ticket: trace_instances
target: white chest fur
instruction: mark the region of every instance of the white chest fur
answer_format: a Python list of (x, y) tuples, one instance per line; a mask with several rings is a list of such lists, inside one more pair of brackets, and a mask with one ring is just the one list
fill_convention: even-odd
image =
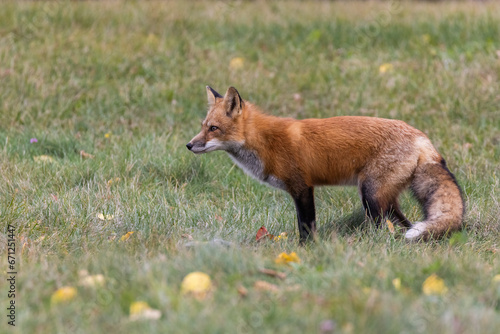
[(251, 176), (260, 181), (268, 184), (279, 189), (286, 190), (286, 187), (283, 181), (271, 174), (266, 174), (264, 171), (264, 165), (262, 161), (254, 151), (240, 147), (234, 150), (228, 151), (229, 155), (236, 164), (246, 173)]

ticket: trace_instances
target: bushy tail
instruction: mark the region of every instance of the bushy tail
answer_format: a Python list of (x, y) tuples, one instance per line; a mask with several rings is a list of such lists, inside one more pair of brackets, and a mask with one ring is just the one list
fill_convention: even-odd
[(414, 178), (411, 184), (411, 188), (414, 194), (423, 207), (425, 220), (421, 222), (416, 222), (407, 232), (405, 236), (408, 240), (426, 240), (430, 238), (438, 238), (461, 228), (465, 207), (462, 196), (461, 190), (453, 174), (448, 170), (445, 160), (441, 159), (440, 163), (432, 161), (427, 161), (419, 164), (415, 171)]

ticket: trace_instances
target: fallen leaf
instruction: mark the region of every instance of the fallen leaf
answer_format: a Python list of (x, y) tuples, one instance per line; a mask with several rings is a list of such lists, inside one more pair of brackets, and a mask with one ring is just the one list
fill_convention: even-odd
[(399, 278), (394, 278), (392, 281), (393, 287), (394, 287), (396, 291), (400, 291), (401, 289), (401, 279)]
[(259, 280), (254, 283), (254, 288), (259, 291), (264, 291), (279, 292), (280, 290), (278, 286), (274, 284), (264, 281)]
[(50, 163), (54, 163), (55, 161), (53, 158), (53, 157), (46, 155), (39, 155), (41, 156), (37, 156), (33, 157), (34, 161), (38, 163), (43, 163), (45, 162)]
[(91, 154), (86, 152), (83, 150), (80, 151), (80, 156), (84, 159), (94, 159), (95, 156)]
[(132, 231), (128, 232), (125, 234), (120, 238), (120, 242), (122, 242), (126, 241), (131, 237), (134, 232), (135, 231)]
[(147, 319), (154, 320), (159, 319), (161, 316), (161, 311), (151, 308), (146, 302), (142, 301), (137, 301), (135, 302), (131, 303), (129, 311), (130, 315), (130, 320), (134, 321), (139, 320), (149, 320)]
[(301, 285), (299, 284), (295, 284), (293, 285), (287, 286), (285, 287), (285, 291), (289, 291), (287, 292), (294, 291), (299, 291), (301, 289)]
[(238, 294), (242, 297), (246, 297), (248, 295), (248, 291), (244, 286), (240, 285), (237, 288)]
[(385, 63), (379, 66), (379, 73), (383, 74), (385, 73), (392, 72), (394, 68), (394, 66), (390, 63)]
[(158, 44), (159, 43), (159, 39), (155, 34), (151, 33), (149, 33), (145, 41), (145, 43), (149, 45), (153, 45), (153, 46)]
[(287, 275), (285, 273), (279, 272), (271, 269), (261, 268), (263, 269), (259, 269), (259, 272), (263, 274), (281, 279), (285, 279)]
[(287, 232), (283, 232), (278, 236), (274, 236), (273, 239), (274, 242), (278, 242), (281, 241), (286, 240), (288, 239)]
[(395, 233), (395, 229), (393, 223), (388, 219), (387, 218), (386, 223), (388, 228), (391, 233), (393, 234)]
[(445, 284), (444, 280), (435, 274), (433, 274), (427, 278), (423, 283), (422, 286), (422, 290), (425, 295), (443, 295), (447, 293), (448, 289)]
[(99, 213), (97, 216), (97, 218), (104, 221), (107, 220), (112, 220), (114, 217), (115, 216), (110, 214), (108, 215), (104, 215), (106, 214)]
[(301, 261), (300, 259), (295, 252), (291, 252), (290, 255), (284, 252), (280, 254), (279, 254), (275, 261), (276, 264), (287, 264), (291, 262), (300, 263)]
[(500, 274), (495, 275), (492, 279), (492, 282), (499, 283), (500, 283)]
[(51, 304), (53, 305), (67, 302), (75, 298), (77, 294), (77, 292), (76, 288), (70, 286), (66, 286), (57, 290), (52, 294), (51, 299)]
[(121, 180), (119, 177), (114, 177), (116, 178), (112, 178), (107, 181), (107, 185), (109, 188), (112, 184), (117, 183)]
[(193, 237), (189, 234), (182, 234), (181, 237), (182, 238), (190, 240), (193, 240)]
[(94, 275), (84, 275), (84, 276), (80, 278), (80, 285), (82, 285), (88, 287), (101, 287), (104, 285), (105, 281), (105, 277), (101, 274), (98, 274)]
[(56, 195), (52, 194), (50, 194), (53, 200), (57, 202), (58, 201), (58, 197)]
[(266, 237), (270, 239), (273, 239), (274, 237), (273, 235), (268, 233), (267, 229), (263, 226), (258, 230), (258, 231), (256, 235), (256, 241), (260, 241), (262, 239)]
[(229, 68), (232, 70), (237, 70), (243, 68), (245, 60), (244, 58), (240, 57), (235, 57), (230, 60)]
[(202, 272), (193, 272), (185, 276), (181, 284), (181, 290), (182, 294), (189, 294), (200, 300), (205, 299), (212, 287), (211, 279), (208, 275)]
[(37, 243), (43, 241), (46, 237), (47, 236), (43, 235), (41, 236), (34, 241), (35, 242)]

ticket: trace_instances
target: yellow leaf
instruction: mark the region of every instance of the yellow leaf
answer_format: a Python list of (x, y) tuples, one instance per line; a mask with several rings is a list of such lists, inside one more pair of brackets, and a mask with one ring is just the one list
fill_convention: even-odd
[(211, 279), (208, 275), (202, 272), (193, 272), (185, 276), (181, 284), (181, 290), (182, 294), (190, 294), (200, 300), (205, 298), (212, 287)]
[(160, 318), (161, 316), (161, 311), (151, 308), (148, 304), (148, 303), (141, 301), (135, 301), (137, 302), (133, 302), (130, 306), (130, 320), (134, 321), (137, 320), (150, 319), (155, 320)]
[(394, 278), (392, 281), (392, 283), (396, 291), (400, 291), (401, 289), (401, 279), (399, 278)]
[(427, 278), (423, 283), (422, 286), (422, 290), (425, 295), (443, 295), (447, 293), (448, 289), (445, 284), (444, 280), (435, 274), (433, 274)]
[(229, 66), (231, 70), (237, 70), (243, 68), (245, 60), (244, 58), (240, 57), (236, 57), (231, 59)]
[(80, 279), (80, 284), (84, 286), (89, 287), (103, 286), (105, 282), (105, 277), (101, 274), (98, 274), (94, 275), (86, 275)]
[(75, 298), (77, 294), (77, 290), (73, 287), (69, 286), (65, 286), (57, 290), (52, 294), (51, 299), (51, 304), (55, 305), (55, 304), (67, 302)]
[(121, 237), (120, 240), (122, 242), (126, 241), (131, 237), (134, 232), (135, 231), (131, 231), (129, 232), (128, 232)]
[(379, 73), (383, 74), (388, 72), (392, 72), (394, 68), (394, 66), (390, 63), (385, 63), (379, 66)]
[(108, 187), (112, 185), (114, 183), (118, 183), (121, 179), (118, 177), (114, 177), (116, 178), (112, 178), (107, 181), (107, 185)]
[(153, 45), (157, 45), (159, 43), (159, 39), (158, 38), (155, 34), (151, 33), (149, 33), (145, 41), (147, 43), (145, 44)]
[(288, 254), (284, 252), (280, 254), (279, 254), (275, 261), (276, 264), (287, 264), (291, 262), (300, 263), (301, 261), (300, 259), (295, 252)]
[(386, 223), (388, 228), (391, 233), (393, 234), (395, 233), (395, 229), (393, 223), (389, 220), (387, 218)]
[(498, 274), (494, 276), (492, 280), (492, 281), (496, 283), (500, 283), (500, 274)]
[(114, 215), (105, 215), (101, 213), (100, 212), (97, 216), (98, 219), (103, 220), (112, 220), (114, 217)]
[(41, 156), (37, 156), (33, 157), (34, 161), (38, 163), (45, 163), (43, 162), (52, 163), (56, 161), (53, 158), (53, 157), (46, 155), (39, 155)]
[(277, 242), (283, 240), (287, 240), (288, 236), (287, 238), (287, 232), (281, 232), (279, 236), (275, 236), (273, 239), (273, 241)]
[(369, 295), (372, 291), (373, 290), (369, 287), (363, 287), (362, 290), (364, 294)]

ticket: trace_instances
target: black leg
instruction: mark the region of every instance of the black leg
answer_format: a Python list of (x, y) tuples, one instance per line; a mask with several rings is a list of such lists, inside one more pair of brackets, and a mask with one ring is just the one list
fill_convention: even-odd
[(311, 232), (313, 239), (316, 232), (315, 211), (314, 198), (314, 194), (313, 187), (309, 187), (304, 190), (297, 195), (293, 196), (295, 203), (297, 212), (299, 233), (300, 235), (300, 243), (307, 241), (310, 237)]
[(398, 206), (399, 205), (393, 205), (392, 208), (392, 212), (391, 212), (394, 218), (403, 226), (407, 228), (411, 228), (412, 226), (411, 222), (408, 220), (400, 210)]
[(383, 219), (382, 214), (382, 209), (378, 201), (375, 199), (373, 190), (369, 183), (363, 183), (360, 188), (361, 198), (364, 209), (367, 214), (375, 223), (376, 227), (380, 227), (382, 219)]

